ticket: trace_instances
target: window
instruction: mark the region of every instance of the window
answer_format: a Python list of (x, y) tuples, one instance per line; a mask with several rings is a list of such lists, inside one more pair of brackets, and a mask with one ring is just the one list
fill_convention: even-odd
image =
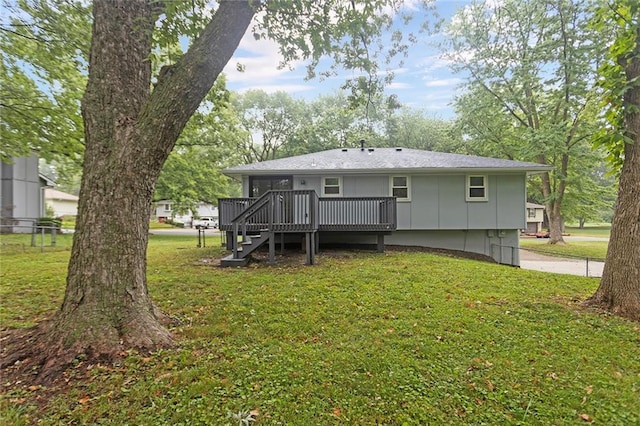
[(399, 201), (410, 201), (410, 178), (407, 176), (392, 176), (390, 181), (391, 191), (391, 196), (395, 196)]
[(164, 211), (171, 211), (171, 204), (164, 204)]
[(342, 179), (339, 177), (324, 177), (323, 180), (322, 195), (329, 197), (336, 197), (342, 195)]
[(479, 175), (471, 175), (467, 177), (467, 182), (466, 201), (488, 201), (487, 186), (487, 176)]
[(529, 208), (527, 209), (528, 213), (528, 218), (536, 218), (536, 209), (532, 208)]
[(249, 176), (249, 197), (259, 197), (271, 190), (289, 190), (293, 189), (293, 176)]

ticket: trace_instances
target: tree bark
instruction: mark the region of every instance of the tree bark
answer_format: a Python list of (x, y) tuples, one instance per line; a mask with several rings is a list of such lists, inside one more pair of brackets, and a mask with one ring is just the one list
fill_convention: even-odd
[[(599, 286), (594, 295), (586, 301), (586, 304), (603, 308), (617, 315), (640, 321), (640, 86), (634, 84), (624, 94), (624, 113), (625, 135), (631, 142), (624, 145), (624, 160), (620, 177), (617, 203), (612, 223), (610, 240), (602, 278)], [(635, 48), (625, 66), (626, 82), (633, 82), (640, 78), (640, 27), (638, 27)]]
[[(564, 240), (562, 234), (562, 227), (561, 204), (563, 196), (563, 192), (559, 194), (559, 189), (554, 191), (552, 187), (550, 172), (546, 172), (541, 175), (543, 196), (546, 200), (550, 200), (545, 203), (546, 214), (548, 219), (549, 235), (549, 244), (564, 244)], [(538, 162), (547, 166), (546, 159), (542, 158)], [(562, 187), (562, 191), (564, 191), (564, 182), (562, 185), (557, 185)]]
[[(112, 358), (129, 349), (148, 351), (172, 345), (172, 336), (163, 325), (148, 293), (146, 277), (146, 254), (150, 208), (155, 184), (165, 161), (183, 128), (233, 54), (252, 19), (254, 12), (248, 1), (222, 1), (211, 21), (181, 60), (164, 73), (151, 93), (151, 65), (149, 59), (155, 21), (152, 1), (146, 0), (96, 0), (93, 7), (94, 19), (87, 88), (82, 103), (86, 145), (77, 221), (68, 273), (65, 297), (61, 309), (43, 329), (32, 334), (34, 341), (29, 343), (39, 355), (33, 358), (45, 367), (40, 371), (43, 379), (55, 374), (82, 353), (91, 358)], [(9, 361), (34, 356), (24, 351), (16, 351)]]

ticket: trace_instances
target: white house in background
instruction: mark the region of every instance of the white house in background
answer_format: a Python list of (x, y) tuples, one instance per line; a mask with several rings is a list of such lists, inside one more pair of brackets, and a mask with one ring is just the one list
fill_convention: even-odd
[(164, 222), (169, 219), (173, 219), (175, 222), (184, 223), (186, 227), (191, 227), (194, 217), (202, 218), (206, 217), (211, 218), (216, 221), (218, 221), (218, 208), (211, 204), (202, 202), (196, 204), (196, 211), (185, 214), (179, 214), (175, 213), (173, 203), (171, 200), (160, 200), (155, 203), (155, 216), (159, 222)]
[(32, 232), (32, 227), (36, 220), (45, 215), (45, 207), (43, 189), (54, 185), (52, 181), (39, 173), (37, 154), (27, 157), (19, 157), (13, 158), (11, 163), (0, 162), (0, 217), (1, 231), (8, 233), (27, 233)]
[(544, 216), (545, 206), (543, 205), (527, 202), (526, 205), (526, 226), (525, 232), (530, 234), (537, 233), (542, 231), (542, 227), (544, 220)]
[(54, 217), (69, 216), (77, 216), (78, 197), (52, 188), (45, 188), (44, 191), (45, 202), (46, 208), (52, 208)]

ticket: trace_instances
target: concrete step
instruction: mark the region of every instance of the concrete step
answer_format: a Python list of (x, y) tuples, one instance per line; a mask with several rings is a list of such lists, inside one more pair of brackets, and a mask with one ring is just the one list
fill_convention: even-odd
[(221, 258), (220, 266), (224, 267), (241, 266), (246, 266), (249, 260), (248, 256), (245, 258), (241, 258), (237, 259), (233, 258), (233, 255), (230, 255), (226, 257), (222, 259)]

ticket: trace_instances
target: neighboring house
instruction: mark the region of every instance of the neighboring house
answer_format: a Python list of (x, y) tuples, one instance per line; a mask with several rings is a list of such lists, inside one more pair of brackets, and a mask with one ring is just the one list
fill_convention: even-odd
[(159, 222), (164, 222), (168, 219), (173, 219), (173, 205), (172, 201), (168, 200), (161, 200), (156, 202), (155, 203), (155, 216)]
[[(439, 248), (477, 253), (489, 256), (501, 263), (519, 265), (518, 247), (520, 231), (525, 228), (526, 180), (528, 175), (549, 170), (549, 166), (508, 160), (398, 148), (351, 148), (338, 149), (228, 168), (223, 173), (242, 182), (243, 198), (219, 200), (221, 230), (227, 231), (228, 248), (233, 249), (233, 255), (227, 258), (226, 264), (240, 264), (243, 257), (259, 243), (269, 241), (272, 260), (274, 241), (290, 241), (298, 233), (310, 248), (319, 244), (346, 243), (377, 244), (379, 250), (385, 244)], [(243, 250), (233, 246), (235, 223), (230, 222), (236, 217), (239, 230), (248, 234), (263, 231), (244, 243)]]
[(174, 210), (174, 206), (172, 200), (160, 200), (155, 203), (155, 215), (159, 222), (164, 222), (170, 219), (176, 222), (183, 223), (190, 228), (194, 218), (202, 218), (206, 217), (211, 218), (216, 221), (218, 221), (218, 208), (209, 203), (200, 203), (196, 204), (196, 211), (185, 214), (177, 214)]
[(545, 206), (543, 205), (527, 202), (526, 205), (526, 225), (525, 233), (534, 234), (542, 231), (542, 228), (544, 220), (544, 216)]
[(35, 154), (34, 156), (13, 158), (11, 163), (0, 162), (0, 223), (2, 232), (11, 233), (32, 233), (32, 228), (37, 219), (45, 215), (45, 207), (43, 189), (53, 185), (53, 181), (38, 173), (38, 158)]
[(52, 209), (54, 217), (71, 216), (77, 216), (78, 201), (79, 197), (51, 188), (46, 188), (44, 192), (46, 207)]

